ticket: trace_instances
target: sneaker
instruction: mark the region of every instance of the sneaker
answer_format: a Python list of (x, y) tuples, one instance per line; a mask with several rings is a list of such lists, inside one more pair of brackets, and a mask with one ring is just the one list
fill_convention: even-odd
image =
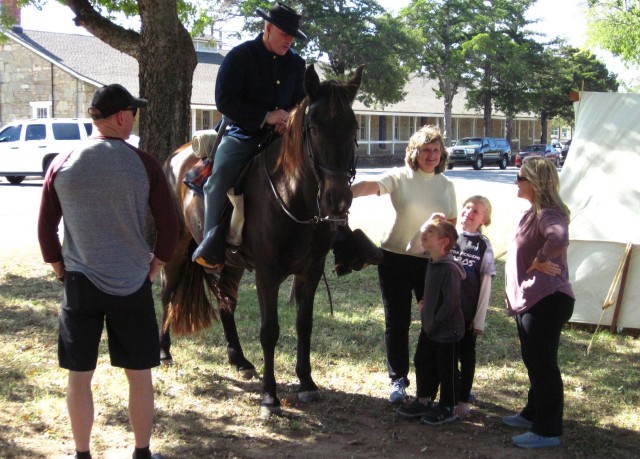
[(393, 388), (389, 396), (389, 401), (392, 403), (400, 403), (404, 402), (407, 396), (406, 389), (407, 385), (404, 378), (399, 378), (391, 383), (392, 388)]
[(410, 404), (404, 405), (400, 407), (396, 410), (397, 414), (409, 418), (418, 418), (426, 415), (432, 410), (433, 406), (431, 402), (429, 402), (426, 404), (420, 402), (416, 397)]
[(547, 437), (539, 435), (530, 431), (523, 434), (512, 437), (512, 440), (515, 445), (522, 448), (537, 448), (554, 447), (560, 444), (560, 437)]
[(526, 429), (530, 429), (534, 423), (526, 419), (519, 414), (514, 414), (516, 415), (506, 416), (502, 418), (502, 422), (506, 425), (513, 427)]
[(447, 407), (439, 407), (438, 409), (434, 409), (429, 413), (421, 418), (421, 423), (429, 425), (439, 425), (447, 423), (456, 421), (458, 419), (453, 412), (453, 408)]

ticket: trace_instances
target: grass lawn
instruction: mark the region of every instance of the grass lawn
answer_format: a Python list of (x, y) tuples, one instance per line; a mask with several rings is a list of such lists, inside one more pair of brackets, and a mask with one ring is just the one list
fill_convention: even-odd
[[(335, 313), (330, 316), (327, 292), (321, 284), (317, 294), (312, 343), (312, 373), (322, 392), (322, 402), (303, 406), (296, 400), (295, 351), (295, 308), (286, 304), (289, 282), (282, 288), (280, 312), (281, 336), (276, 352), (276, 374), (285, 415), (265, 422), (257, 418), (261, 384), (256, 380), (245, 381), (227, 364), (225, 344), (220, 325), (195, 336), (174, 338), (174, 365), (154, 369), (157, 413), (152, 447), (171, 458), (228, 457), (395, 457), (462, 455), (470, 457), (532, 457), (529, 452), (512, 447), (509, 436), (520, 433), (500, 424), (500, 417), (518, 410), (524, 402), (528, 380), (521, 361), (515, 323), (506, 315), (503, 304), (503, 263), (499, 261), (485, 334), (478, 341), (478, 365), (474, 390), (479, 400), (469, 420), (444, 427), (430, 428), (398, 418), (386, 400), (389, 390), (384, 361), (384, 321), (375, 269), (371, 268), (340, 278), (327, 271)], [(74, 451), (65, 405), (66, 373), (57, 368), (57, 316), (62, 289), (34, 249), (5, 253), (0, 264), (0, 458), (64, 457)], [(560, 448), (538, 452), (536, 457), (637, 457), (640, 446), (640, 340), (631, 336), (599, 332), (589, 355), (585, 354), (593, 332), (570, 326), (563, 334), (559, 355), (565, 383), (565, 434)], [(132, 441), (127, 414), (127, 385), (122, 371), (110, 368), (105, 344), (94, 380), (96, 411), (92, 449), (95, 457), (130, 458)], [(258, 338), (259, 316), (251, 274), (242, 283), (237, 321), (246, 356), (261, 370), (262, 356)], [(410, 347), (414, 347), (420, 320), (414, 312)]]

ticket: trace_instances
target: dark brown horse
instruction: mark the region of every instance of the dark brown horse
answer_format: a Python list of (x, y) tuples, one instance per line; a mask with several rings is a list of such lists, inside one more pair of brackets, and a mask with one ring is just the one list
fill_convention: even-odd
[(182, 183), (185, 173), (197, 162), (188, 144), (177, 151), (165, 162), (165, 172), (174, 190), (183, 228), (180, 243), (173, 260), (165, 266), (162, 295), (165, 312), (161, 343), (163, 360), (170, 359), (169, 323), (176, 332), (188, 332), (208, 326), (215, 315), (207, 299), (205, 283), (214, 291), (218, 300), (219, 312), (227, 343), (229, 362), (241, 370), (255, 373), (255, 368), (244, 356), (239, 340), (233, 313), (237, 303), (238, 286), (246, 266), (254, 270), (261, 316), (260, 337), (264, 358), (262, 416), (280, 412), (280, 402), (277, 396), (274, 369), (274, 350), (279, 337), (278, 310), (278, 294), (281, 283), (290, 275), (294, 276), (293, 293), (297, 306), (297, 356), (296, 373), (300, 382), (298, 394), (300, 401), (312, 401), (319, 397), (318, 389), (311, 376), (310, 353), (314, 296), (324, 269), (325, 259), (335, 235), (336, 225), (345, 224), (352, 197), (350, 186), (355, 174), (355, 142), (358, 126), (351, 106), (361, 82), (362, 67), (358, 68), (352, 80), (345, 84), (332, 81), (321, 82), (314, 68), (310, 65), (305, 74), (305, 98), (289, 117), (286, 134), (274, 142), (250, 163), (243, 186), (245, 222), (240, 249), (234, 252), (227, 250), (227, 261), (219, 279), (215, 279), (190, 259), (196, 243), (202, 241), (203, 201)]

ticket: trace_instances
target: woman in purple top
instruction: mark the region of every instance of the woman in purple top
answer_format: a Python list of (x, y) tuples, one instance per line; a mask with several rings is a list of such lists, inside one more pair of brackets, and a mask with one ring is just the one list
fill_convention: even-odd
[(502, 418), (505, 424), (515, 427), (526, 428), (528, 432), (513, 437), (514, 445), (525, 448), (539, 448), (559, 445), (562, 432), (563, 404), (563, 383), (557, 360), (559, 341), (562, 327), (572, 316), (575, 299), (569, 280), (567, 261), (569, 211), (559, 196), (559, 177), (555, 166), (551, 161), (539, 156), (525, 158), (517, 178), (518, 197), (528, 200), (532, 206), (522, 216), (514, 238), (509, 247), (505, 270), (507, 305), (510, 316), (515, 316), (520, 340), (523, 361), (528, 371), (530, 382), (527, 404), (520, 413)]

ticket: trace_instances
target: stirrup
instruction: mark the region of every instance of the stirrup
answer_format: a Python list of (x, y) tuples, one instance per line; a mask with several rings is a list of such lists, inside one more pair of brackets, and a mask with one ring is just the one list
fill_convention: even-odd
[(195, 262), (206, 269), (209, 269), (214, 271), (215, 272), (221, 272), (224, 267), (224, 263), (211, 263), (206, 260), (203, 256), (197, 256), (194, 260)]

